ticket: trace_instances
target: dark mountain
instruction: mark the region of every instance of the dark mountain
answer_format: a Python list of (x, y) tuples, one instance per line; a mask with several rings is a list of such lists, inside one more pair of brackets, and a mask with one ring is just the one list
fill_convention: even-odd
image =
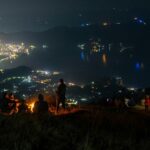
[(53, 41), (64, 42), (64, 41), (68, 43), (68, 39), (69, 41), (80, 42), (81, 40), (85, 40), (88, 39), (92, 37), (99, 37), (106, 41), (112, 42), (113, 41), (118, 41), (116, 42), (124, 41), (129, 42), (129, 41), (133, 42), (139, 40), (141, 40), (143, 38), (148, 39), (150, 30), (150, 26), (148, 25), (135, 24), (134, 22), (129, 24), (128, 23), (120, 25), (116, 25), (116, 24), (108, 26), (101, 26), (96, 24), (88, 26), (82, 27), (57, 27), (50, 29), (46, 31), (40, 32), (32, 32), (26, 31), (22, 32), (10, 33), (0, 33), (0, 37), (2, 40), (9, 41), (17, 42), (22, 41), (29, 42), (51, 42)]

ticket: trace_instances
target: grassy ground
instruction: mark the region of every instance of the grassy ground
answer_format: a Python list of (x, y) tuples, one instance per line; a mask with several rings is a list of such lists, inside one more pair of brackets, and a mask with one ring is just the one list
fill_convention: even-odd
[(35, 150), (39, 149), (44, 150), (91, 150), (150, 150), (150, 118), (144, 115), (140, 115), (134, 112), (118, 112), (112, 109), (97, 109), (90, 111), (80, 111), (72, 114), (57, 116), (40, 116), (28, 114), (21, 115), (7, 116), (0, 116), (0, 150)]

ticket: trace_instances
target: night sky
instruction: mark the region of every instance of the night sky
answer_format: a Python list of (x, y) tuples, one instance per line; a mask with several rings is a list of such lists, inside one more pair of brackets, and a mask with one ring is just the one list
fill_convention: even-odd
[(150, 8), (150, 4), (149, 0), (127, 0), (123, 1), (117, 0), (0, 0), (0, 31), (8, 32), (21, 31), (28, 30), (39, 31), (47, 29), (51, 27), (64, 25), (71, 26), (75, 26), (79, 24), (82, 20), (86, 20), (90, 19), (93, 21), (98, 20), (103, 14), (104, 16), (103, 11), (109, 10), (113, 8), (122, 9), (138, 9), (142, 10)]

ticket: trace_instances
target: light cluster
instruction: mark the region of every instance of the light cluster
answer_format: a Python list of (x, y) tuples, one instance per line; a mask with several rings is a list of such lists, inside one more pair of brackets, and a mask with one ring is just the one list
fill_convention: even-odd
[(11, 63), (13, 59), (14, 60), (20, 56), (22, 54), (30, 55), (31, 50), (35, 49), (35, 46), (33, 45), (27, 46), (23, 43), (19, 44), (13, 43), (7, 43), (0, 41), (0, 63), (6, 61), (10, 61)]

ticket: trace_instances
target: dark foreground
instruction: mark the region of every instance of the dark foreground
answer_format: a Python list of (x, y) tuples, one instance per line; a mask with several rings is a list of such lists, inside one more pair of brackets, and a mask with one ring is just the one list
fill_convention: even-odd
[(80, 111), (72, 114), (57, 116), (40, 116), (28, 114), (23, 115), (5, 116), (0, 116), (0, 150), (35, 150), (39, 149), (44, 150), (50, 149), (48, 150), (150, 150), (150, 117), (147, 115), (141, 114), (134, 112), (118, 112), (112, 109), (102, 109), (100, 110), (84, 111)]

